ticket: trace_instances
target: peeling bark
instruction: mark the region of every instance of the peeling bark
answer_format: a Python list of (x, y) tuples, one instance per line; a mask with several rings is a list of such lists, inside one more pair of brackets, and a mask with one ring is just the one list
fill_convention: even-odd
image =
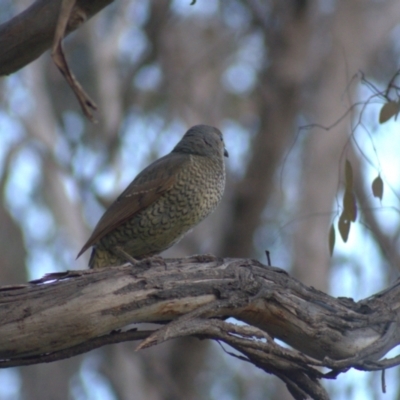
[[(399, 364), (397, 358), (378, 362), (380, 358), (399, 343), (399, 283), (395, 284), (386, 290), (359, 302), (346, 298), (335, 298), (304, 285), (279, 268), (265, 266), (255, 260), (243, 259), (220, 259), (209, 256), (195, 256), (182, 259), (166, 259), (164, 264), (156, 259), (145, 260), (134, 267), (128, 266), (92, 271), (74, 271), (47, 275), (43, 278), (25, 285), (2, 287), (0, 291), (0, 349), (0, 367), (5, 367), (52, 361), (73, 356), (103, 345), (122, 341), (144, 339), (138, 349), (152, 346), (173, 338), (188, 336), (218, 340), (226, 343), (242, 353), (241, 358), (282, 379), (296, 399), (306, 395), (319, 399), (327, 397), (319, 382), (320, 378), (333, 378), (351, 367), (363, 370), (378, 370)], [(143, 322), (157, 323), (161, 326), (153, 331), (120, 330), (128, 325)], [(244, 326), (224, 321), (229, 316), (249, 324)], [(282, 348), (273, 338), (279, 338), (294, 348)], [(317, 367), (331, 367), (331, 372), (323, 375)]]

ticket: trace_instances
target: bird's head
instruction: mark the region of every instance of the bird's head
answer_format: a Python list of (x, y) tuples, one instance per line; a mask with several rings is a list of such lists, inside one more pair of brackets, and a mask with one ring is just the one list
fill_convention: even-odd
[(179, 143), (174, 147), (173, 152), (178, 152), (203, 156), (218, 156), (222, 158), (229, 156), (224, 144), (223, 136), (220, 130), (214, 127), (206, 125), (195, 125), (187, 131)]

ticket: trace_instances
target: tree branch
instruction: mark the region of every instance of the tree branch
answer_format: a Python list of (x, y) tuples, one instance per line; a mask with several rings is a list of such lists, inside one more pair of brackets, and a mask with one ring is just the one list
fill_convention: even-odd
[(61, 350), (50, 353), (12, 359), (8, 359), (0, 360), (0, 368), (5, 368), (19, 366), (24, 366), (42, 363), (47, 363), (69, 358), (82, 354), (106, 345), (124, 342), (144, 339), (151, 335), (152, 331), (139, 331), (135, 328), (125, 332), (113, 331), (110, 334), (88, 340), (80, 344)]
[[(302, 284), (280, 269), (265, 266), (254, 260), (240, 259), (220, 259), (209, 256), (195, 256), (183, 259), (167, 259), (164, 263), (157, 259), (144, 260), (134, 267), (128, 266), (87, 271), (74, 271), (47, 275), (43, 278), (23, 285), (0, 288), (0, 367), (6, 367), (52, 361), (73, 356), (107, 344), (128, 340), (144, 339), (138, 350), (178, 337), (189, 336), (211, 339), (228, 344), (240, 353), (233, 355), (251, 363), (283, 380), (295, 398), (328, 399), (327, 395), (319, 382), (322, 378), (331, 379), (352, 367), (363, 370), (379, 370), (400, 364), (399, 356), (389, 360), (377, 361), (400, 342), (399, 316), (400, 302), (398, 282), (382, 292), (358, 302), (345, 298), (335, 298)], [(161, 325), (153, 331), (119, 330), (131, 323), (153, 322)], [(239, 325), (224, 321), (230, 316), (249, 325)], [(273, 338), (281, 339), (295, 349), (283, 348)], [(317, 367), (330, 367), (330, 372), (324, 375)]]
[[(51, 47), (53, 41), (59, 15), (59, 12), (62, 0), (36, 0), (30, 7), (10, 20), (0, 25), (0, 76), (11, 74), (28, 64), (37, 58), (45, 51)], [(77, 0), (72, 12), (66, 28), (66, 34), (75, 30), (85, 21), (92, 17), (114, 0)]]

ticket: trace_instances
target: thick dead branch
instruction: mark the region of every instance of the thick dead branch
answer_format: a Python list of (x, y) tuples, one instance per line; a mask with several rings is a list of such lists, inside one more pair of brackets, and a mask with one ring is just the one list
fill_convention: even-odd
[[(10, 20), (0, 25), (0, 76), (11, 74), (33, 61), (45, 51), (51, 47), (54, 37), (60, 10), (62, 0), (36, 0), (30, 7)], [(65, 29), (66, 34), (67, 34), (78, 28), (82, 23), (90, 18), (114, 0), (77, 0)]]
[[(209, 256), (198, 256), (189, 258), (165, 260), (165, 265), (154, 259), (145, 260), (134, 267), (128, 266), (92, 271), (73, 271), (49, 275), (25, 285), (0, 288), (0, 366), (5, 367), (52, 361), (73, 356), (103, 345), (128, 340), (145, 339), (137, 349), (149, 347), (174, 338), (185, 336), (211, 339), (228, 344), (241, 353), (233, 355), (283, 379), (295, 398), (327, 399), (327, 395), (319, 382), (322, 378), (332, 378), (352, 367), (363, 370), (385, 369), (400, 363), (399, 357), (389, 360), (377, 361), (388, 351), (399, 343), (399, 282), (384, 291), (357, 303), (347, 298), (334, 298), (312, 288), (307, 287), (280, 269), (265, 266), (254, 260), (238, 259), (219, 259)], [(129, 324), (151, 322), (161, 325), (153, 331), (121, 330)], [(244, 325), (225, 322), (226, 317), (233, 317), (248, 324)], [(279, 338), (294, 348), (282, 348), (273, 338)], [(317, 367), (330, 367), (330, 372), (324, 375)]]

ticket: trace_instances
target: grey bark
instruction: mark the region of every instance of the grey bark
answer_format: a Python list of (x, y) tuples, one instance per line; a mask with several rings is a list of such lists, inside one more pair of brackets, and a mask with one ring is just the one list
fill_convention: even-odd
[[(0, 76), (10, 74), (18, 70), (33, 61), (51, 46), (53, 40), (55, 29), (57, 23), (61, 0), (37, 0), (29, 7), (24, 11), (5, 23), (0, 25)], [(67, 34), (76, 29), (85, 21), (90, 18), (106, 6), (112, 2), (112, 0), (98, 0), (94, 1), (82, 0), (77, 0), (67, 27)]]
[[(302, 284), (278, 268), (264, 266), (256, 261), (244, 259), (222, 259), (198, 256), (184, 259), (166, 259), (166, 265), (157, 261), (145, 260), (134, 267), (124, 266), (96, 271), (80, 271), (52, 274), (26, 285), (1, 288), (0, 293), (0, 338), (0, 366), (4, 367), (49, 361), (72, 356), (109, 343), (146, 338), (137, 349), (149, 347), (174, 338), (190, 336), (220, 340), (239, 350), (248, 361), (283, 380), (295, 398), (301, 398), (301, 392), (314, 398), (328, 398), (319, 383), (320, 379), (335, 375), (350, 367), (367, 370), (381, 369), (398, 364), (396, 359), (380, 362), (376, 361), (400, 342), (399, 316), (400, 312), (399, 285), (395, 284), (386, 290), (356, 303), (351, 299), (335, 298)], [(128, 324), (150, 322), (161, 324), (160, 328), (153, 331), (116, 332)], [(228, 317), (233, 317), (250, 325), (240, 326), (221, 321)], [(274, 342), (272, 338), (279, 338), (297, 350), (286, 349)], [(333, 371), (325, 376), (316, 367), (330, 367)]]

